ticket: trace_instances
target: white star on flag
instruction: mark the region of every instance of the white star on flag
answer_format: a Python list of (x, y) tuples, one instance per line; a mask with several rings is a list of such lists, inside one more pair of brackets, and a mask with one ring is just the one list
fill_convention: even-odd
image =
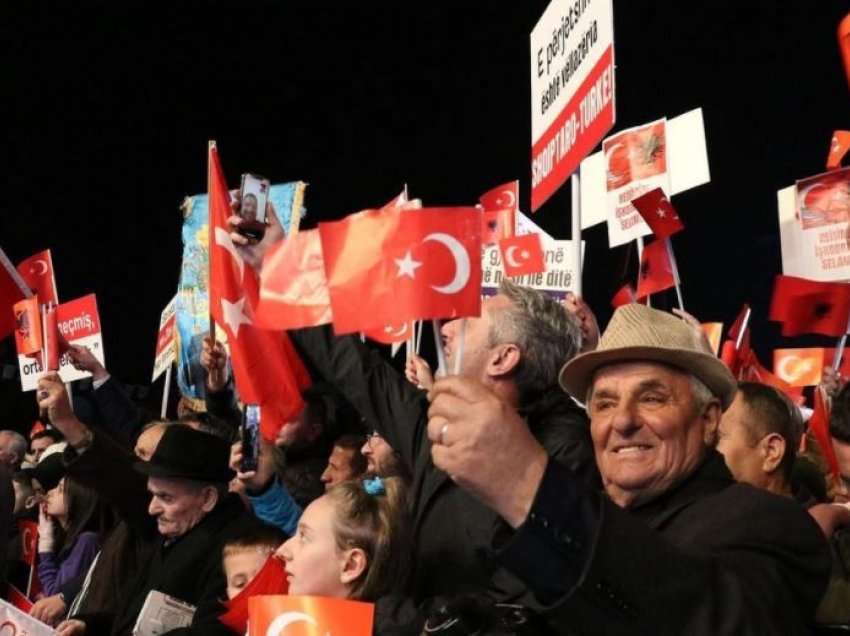
[(408, 276), (413, 280), (415, 277), (415, 270), (422, 265), (422, 263), (413, 259), (410, 249), (408, 250), (403, 259), (393, 258), (398, 268), (397, 277)]
[(229, 252), (236, 262), (239, 270), (239, 281), (241, 282), (243, 278), (244, 261), (236, 249), (228, 232), (224, 229), (220, 227), (215, 227), (215, 243)]
[(665, 218), (666, 215), (664, 209), (662, 208), (658, 208), (657, 211), (657, 216), (660, 218)]
[(234, 303), (233, 303), (222, 297), (221, 302), (224, 320), (234, 335), (234, 337), (238, 337), (239, 328), (243, 324), (251, 325), (252, 322), (245, 312), (244, 308), (246, 300), (244, 296)]

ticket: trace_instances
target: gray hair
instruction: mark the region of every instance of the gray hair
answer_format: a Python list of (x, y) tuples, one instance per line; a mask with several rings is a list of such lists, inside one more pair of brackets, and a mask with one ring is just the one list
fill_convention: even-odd
[(490, 347), (506, 343), (516, 344), (520, 351), (520, 361), (516, 369), (514, 378), (519, 394), (521, 403), (525, 403), (556, 384), (560, 368), (580, 351), (581, 335), (579, 323), (559, 302), (544, 293), (527, 287), (522, 287), (503, 278), (498, 293), (507, 297), (512, 306), (493, 313), (493, 322), (489, 335)]
[(20, 464), (24, 459), (28, 450), (28, 441), (19, 433), (12, 430), (1, 430), (0, 434), (5, 436), (9, 439), (8, 443), (7, 452), (13, 452), (17, 454), (17, 463)]

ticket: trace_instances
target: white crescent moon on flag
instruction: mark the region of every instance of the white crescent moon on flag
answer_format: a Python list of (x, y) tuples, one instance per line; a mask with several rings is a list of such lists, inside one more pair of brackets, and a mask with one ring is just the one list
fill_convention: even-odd
[(820, 181), (813, 184), (800, 191), (799, 196), (800, 211), (802, 212), (806, 207), (806, 198), (811, 190), (818, 187), (822, 187), (823, 185)]
[(516, 203), (516, 198), (514, 194), (511, 190), (507, 189), (503, 191), (503, 195), (508, 197), (508, 201), (505, 205), (505, 207), (513, 207)]
[(517, 249), (517, 245), (512, 245), (505, 250), (505, 259), (508, 265), (515, 268), (522, 266), (516, 259), (514, 255), (515, 250)]
[(605, 152), (606, 168), (607, 171), (610, 172), (610, 158), (614, 151), (618, 148), (623, 147), (623, 144), (619, 143), (615, 143)]
[(48, 266), (46, 261), (40, 259), (35, 261), (34, 265), (40, 265), (41, 269), (35, 272), (37, 275), (42, 276), (48, 272)]
[(275, 618), (266, 631), (266, 636), (282, 636), (284, 631), (290, 625), (299, 622), (306, 622), (312, 625), (317, 624), (314, 618), (306, 614), (299, 612), (287, 612)]
[(789, 363), (794, 362), (799, 362), (799, 357), (791, 355), (792, 356), (787, 356), (781, 359), (777, 369), (778, 375), (787, 382), (792, 382), (796, 380), (799, 374), (792, 373), (788, 368)]
[(433, 233), (428, 235), (423, 239), (423, 243), (430, 241), (439, 242), (449, 249), (455, 262), (456, 269), (454, 278), (447, 285), (441, 286), (431, 285), (432, 289), (440, 293), (448, 295), (457, 293), (467, 285), (471, 271), (469, 255), (463, 245), (454, 237), (448, 234), (442, 233)]
[(403, 323), (400, 329), (394, 331), (392, 325), (388, 325), (384, 327), (384, 332), (391, 337), (395, 338), (404, 335), (408, 330), (408, 323)]

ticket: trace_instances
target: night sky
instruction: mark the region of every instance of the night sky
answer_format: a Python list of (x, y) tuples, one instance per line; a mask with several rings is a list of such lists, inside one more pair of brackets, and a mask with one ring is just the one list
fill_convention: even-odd
[[(132, 8), (81, 2), (60, 11), (46, 3), (7, 3), (0, 13), (5, 103), (6, 206), (0, 217), (0, 245), (14, 262), (50, 246), (62, 301), (95, 291), (103, 324), (108, 369), (117, 377), (135, 386), (149, 384), (159, 312), (175, 292), (181, 257), (181, 198), (206, 190), (206, 140), (217, 139), (227, 177), (234, 188), (242, 172), (259, 172), (276, 181), (307, 180), (305, 227), (387, 201), (405, 184), (428, 205), (466, 205), (492, 186), (519, 177), (523, 210), (528, 210), (530, 175), (529, 32), (548, 3), (535, 0), (504, 8), (494, 3), (388, 3), (382, 7), (316, 9), (311, 4), (247, 3), (141, 3)], [(673, 198), (688, 229), (675, 239), (686, 307), (702, 320), (731, 321), (744, 301), (754, 304), (754, 342), (763, 362), (770, 364), (772, 347), (832, 342), (821, 338), (780, 339), (778, 327), (766, 321), (773, 276), (781, 271), (775, 190), (823, 170), (832, 130), (850, 127), (848, 92), (834, 33), (848, 1), (784, 2), (614, 0), (617, 130), (703, 107), (712, 181)], [(610, 296), (637, 268), (627, 247), (609, 250), (603, 224), (586, 232), (585, 295), (603, 323), (610, 316)], [(17, 378), (0, 380), (1, 428), (25, 428), (35, 415), (32, 394), (21, 395)], [(556, 238), (569, 238), (569, 187), (562, 188), (534, 218)], [(0, 364), (14, 364), (13, 341), (0, 342)]]

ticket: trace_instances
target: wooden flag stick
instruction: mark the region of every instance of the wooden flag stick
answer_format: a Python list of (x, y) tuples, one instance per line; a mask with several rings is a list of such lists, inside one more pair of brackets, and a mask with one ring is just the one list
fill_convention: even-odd
[(462, 360), (464, 351), (464, 346), (466, 322), (466, 318), (460, 318), (460, 324), (459, 343), (457, 349), (453, 372), (454, 375), (459, 375), (461, 371)]
[(841, 366), (841, 362), (846, 344), (847, 338), (847, 332), (850, 331), (850, 318), (848, 318), (848, 324), (844, 334), (839, 338), (833, 360), (833, 370), (837, 372)]
[(447, 374), (445, 353), (441, 337), (441, 322), (438, 318), (432, 321), (436, 352), (437, 352), (438, 366), (434, 377)]
[[(644, 249), (644, 241), (642, 235), (636, 238), (637, 251), (637, 255), (639, 264), (639, 273), (640, 271), (640, 265), (642, 261), (642, 256)], [(651, 307), (650, 293), (646, 295), (646, 306)], [(640, 273), (639, 276), (640, 279)]]
[(171, 380), (171, 376), (173, 363), (168, 366), (166, 371), (163, 389), (161, 408), (161, 419), (165, 420), (167, 413), (167, 408), (169, 399)]
[(666, 237), (665, 240), (665, 244), (672, 271), (674, 279), (675, 287), (680, 311), (685, 311), (684, 309), (681, 288), (681, 284), (676, 261), (671, 242), (670, 237)]
[(581, 233), (581, 212), (580, 189), (580, 178), (577, 172), (572, 174), (571, 179), (571, 237), (574, 243), (574, 265), (575, 281), (573, 286), (576, 296), (582, 297), (582, 266)]

